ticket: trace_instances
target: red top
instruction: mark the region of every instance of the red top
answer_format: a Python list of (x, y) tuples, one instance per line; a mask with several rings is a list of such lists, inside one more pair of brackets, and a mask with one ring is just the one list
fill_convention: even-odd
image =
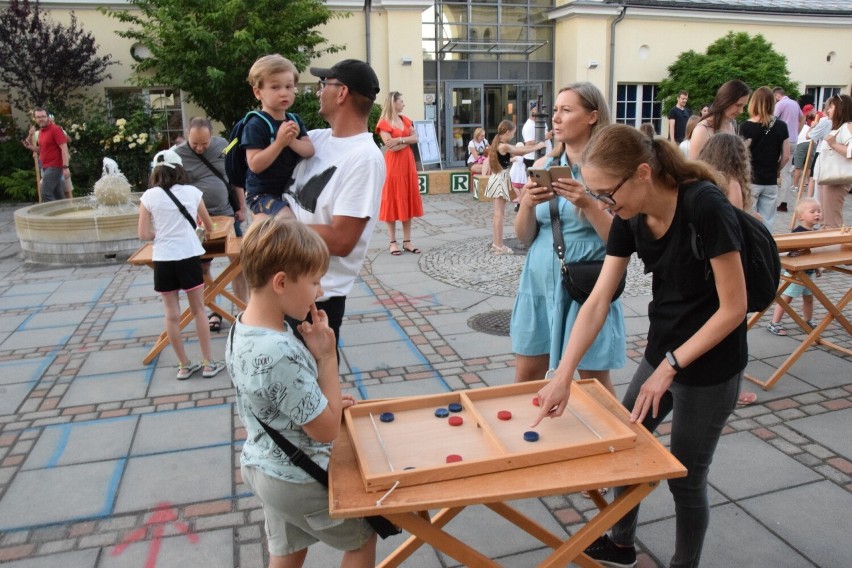
[(55, 124), (51, 123), (45, 127), (40, 129), (38, 140), (40, 152), (40, 157), (43, 167), (62, 168), (64, 164), (60, 147), (61, 144), (66, 144), (67, 140), (63, 130)]

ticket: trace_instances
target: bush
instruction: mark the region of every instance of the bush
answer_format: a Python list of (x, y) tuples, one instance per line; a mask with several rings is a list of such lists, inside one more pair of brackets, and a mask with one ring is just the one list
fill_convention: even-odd
[(35, 164), (32, 157), (32, 153), (25, 148), (21, 142), (25, 135), (16, 128), (9, 118), (0, 116), (0, 199), (4, 200), (25, 201), (34, 201), (36, 197), (35, 174)]
[(90, 193), (95, 181), (101, 177), (103, 157), (108, 157), (115, 160), (135, 191), (144, 191), (147, 187), (150, 163), (161, 142), (161, 136), (158, 132), (163, 126), (164, 116), (154, 115), (143, 99), (134, 94), (112, 96), (108, 104), (98, 99), (88, 99), (67, 112), (58, 123), (64, 127), (69, 139), (69, 150), (71, 154), (71, 171), (76, 191), (85, 188), (81, 193)]
[(13, 171), (8, 175), (0, 176), (0, 187), (5, 201), (25, 202), (35, 202), (37, 199), (35, 171), (34, 167), (29, 169), (18, 169)]

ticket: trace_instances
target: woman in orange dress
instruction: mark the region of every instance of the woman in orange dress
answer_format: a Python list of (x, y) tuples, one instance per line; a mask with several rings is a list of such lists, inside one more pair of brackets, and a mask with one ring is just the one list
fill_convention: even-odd
[[(404, 107), (404, 101), (401, 93), (392, 90), (387, 97), (376, 129), (385, 146), (386, 177), (383, 189), (379, 215), (379, 220), (387, 224), (390, 243), (389, 250), (392, 255), (399, 256), (403, 251), (418, 254), (422, 251), (411, 244), (411, 218), (423, 216), (423, 209), (419, 189), (419, 184), (413, 152), (410, 146), (419, 141), (410, 119), (400, 114)], [(402, 250), (398, 246), (396, 238), (396, 221), (401, 221), (403, 233)]]

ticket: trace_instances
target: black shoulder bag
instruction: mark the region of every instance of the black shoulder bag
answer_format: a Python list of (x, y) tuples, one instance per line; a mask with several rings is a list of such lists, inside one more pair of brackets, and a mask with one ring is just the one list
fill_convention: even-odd
[[(593, 289), (600, 274), (603, 262), (597, 260), (570, 262), (566, 263), (564, 259), (565, 247), (559, 211), (558, 199), (554, 197), (549, 203), (554, 250), (561, 264), (562, 285), (570, 297), (575, 301), (581, 304), (587, 300)], [(626, 272), (625, 272), (611, 301), (618, 299), (623, 292), (626, 284)]]
[[(290, 459), (293, 464), (301, 468), (320, 484), (328, 489), (328, 473), (317, 464), (301, 450), (284, 437), (281, 433), (273, 429), (252, 413), (255, 418), (272, 440)], [(370, 516), (364, 518), (368, 523), (382, 539), (401, 533), (401, 529), (397, 527), (390, 521), (382, 516)], [(229, 341), (232, 355), (234, 326), (229, 331)]]
[(229, 205), (230, 205), (234, 213), (235, 213), (241, 209), (239, 200), (236, 188), (225, 179), (224, 175), (220, 172), (201, 154), (197, 153), (192, 150), (192, 151), (205, 165), (210, 171), (224, 183), (227, 191)]
[(192, 227), (200, 241), (203, 243), (206, 237), (204, 228), (197, 225), (195, 221), (184, 206), (174, 195), (169, 188), (162, 187), (162, 189), (175, 204), (179, 210), (188, 221)]

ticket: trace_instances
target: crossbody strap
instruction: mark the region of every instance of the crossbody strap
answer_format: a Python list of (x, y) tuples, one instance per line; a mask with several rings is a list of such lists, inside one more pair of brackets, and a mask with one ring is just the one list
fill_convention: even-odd
[(213, 174), (225, 184), (226, 188), (230, 189), (230, 184), (225, 178), (223, 174), (209, 162), (203, 154), (195, 153), (193, 149), (193, 152), (205, 165)]
[(162, 189), (175, 204), (179, 210), (188, 221), (194, 230), (197, 228), (196, 222), (188, 212), (184, 205), (176, 198), (169, 188), (162, 187)]

